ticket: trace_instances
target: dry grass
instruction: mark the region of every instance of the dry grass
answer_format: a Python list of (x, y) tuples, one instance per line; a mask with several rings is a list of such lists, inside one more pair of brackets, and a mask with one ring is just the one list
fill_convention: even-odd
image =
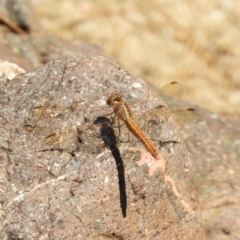
[(189, 0), (171, 1), (161, 0), (143, 1), (131, 0), (113, 1), (105, 0), (97, 1), (71, 0), (39, 1), (33, 0), (37, 14), (41, 22), (52, 34), (69, 39), (79, 39), (102, 46), (107, 52), (115, 56), (123, 66), (139, 75), (155, 86), (161, 86), (173, 80), (181, 82), (186, 89), (184, 99), (203, 106), (214, 111), (230, 116), (240, 121), (240, 20), (240, 14), (239, 1), (235, 0), (197, 0), (193, 1)]

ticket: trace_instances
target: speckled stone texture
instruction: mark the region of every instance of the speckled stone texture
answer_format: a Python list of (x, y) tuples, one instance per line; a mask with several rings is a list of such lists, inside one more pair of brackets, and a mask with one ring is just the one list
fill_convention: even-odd
[[(0, 112), (1, 133), (0, 138), (0, 199), (2, 206), (0, 213), (2, 219), (0, 223), (1, 239), (142, 239), (200, 239), (205, 239), (201, 224), (201, 216), (192, 173), (188, 161), (188, 155), (184, 144), (178, 133), (175, 121), (168, 113), (167, 108), (163, 107), (159, 116), (149, 114), (152, 108), (165, 103), (150, 90), (142, 80), (123, 69), (118, 65), (102, 57), (90, 56), (79, 56), (66, 58), (48, 63), (32, 72), (21, 75), (9, 82), (1, 83)], [(113, 128), (118, 138), (117, 148), (124, 165), (124, 179), (120, 180), (113, 154), (103, 143), (100, 136), (100, 127), (92, 124), (96, 117), (105, 115), (111, 118), (112, 108), (106, 105), (106, 99), (113, 91), (122, 94), (127, 102), (130, 102), (138, 124), (153, 142), (162, 160), (157, 162), (140, 142), (123, 126), (115, 122)], [(161, 147), (158, 140), (170, 140), (178, 141)], [(163, 173), (163, 162), (167, 168)], [(122, 196), (121, 188), (126, 194)]]

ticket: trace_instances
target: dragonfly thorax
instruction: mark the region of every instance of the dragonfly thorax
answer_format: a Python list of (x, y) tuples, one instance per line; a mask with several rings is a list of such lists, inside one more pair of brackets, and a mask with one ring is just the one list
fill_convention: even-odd
[(114, 108), (114, 112), (117, 116), (117, 117), (123, 121), (127, 121), (128, 119), (132, 117), (132, 113), (127, 104), (123, 103), (121, 103), (117, 104)]

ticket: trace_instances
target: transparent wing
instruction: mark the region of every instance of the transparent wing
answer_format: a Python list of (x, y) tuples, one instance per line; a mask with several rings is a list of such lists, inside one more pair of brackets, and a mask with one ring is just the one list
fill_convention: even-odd
[(53, 106), (38, 106), (30, 109), (28, 115), (24, 121), (24, 125), (28, 128), (29, 134), (33, 135), (35, 139), (39, 139), (41, 142), (41, 150), (45, 151), (50, 150), (62, 150), (70, 152), (80, 151), (87, 152), (96, 153), (104, 151), (105, 146), (102, 139), (101, 140), (100, 126), (95, 126), (93, 122), (86, 118), (82, 109), (74, 109), (71, 107), (63, 107), (55, 105)]
[(41, 119), (55, 119), (64, 120), (64, 116), (68, 115), (66, 114), (71, 114), (72, 111), (73, 113), (73, 109), (70, 107), (62, 107), (54, 105), (55, 106), (38, 106), (30, 109), (27, 117), (25, 117), (24, 121), (24, 125), (27, 126), (32, 126), (32, 127), (36, 126)]
[(170, 112), (179, 124), (182, 124), (192, 120), (198, 116), (198, 115), (195, 109), (191, 108), (186, 108), (188, 109), (181, 109), (171, 110)]
[(74, 128), (70, 129), (67, 129), (58, 131), (47, 136), (44, 140), (46, 147), (53, 150), (54, 149), (66, 149), (71, 152), (72, 151), (77, 150), (78, 148), (79, 143), (81, 143), (80, 132), (76, 129), (78, 128)]
[(161, 95), (166, 95), (170, 96), (179, 97), (182, 95), (183, 91), (183, 87), (179, 82), (173, 81), (174, 82), (170, 82), (170, 83), (165, 85), (158, 90), (158, 93)]

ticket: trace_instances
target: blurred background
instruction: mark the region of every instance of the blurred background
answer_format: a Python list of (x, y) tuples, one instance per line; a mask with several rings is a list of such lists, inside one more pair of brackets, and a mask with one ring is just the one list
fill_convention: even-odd
[(192, 103), (197, 104), (240, 121), (240, 12), (239, 1), (235, 0), (181, 0), (177, 1), (157, 0), (148, 1), (126, 0), (91, 0), (32, 0), (37, 17), (42, 25), (53, 35), (70, 40), (80, 39), (89, 43), (98, 45), (114, 57), (123, 67), (140, 76), (152, 86), (160, 87), (169, 82), (174, 81), (181, 82), (185, 89), (184, 99)]

